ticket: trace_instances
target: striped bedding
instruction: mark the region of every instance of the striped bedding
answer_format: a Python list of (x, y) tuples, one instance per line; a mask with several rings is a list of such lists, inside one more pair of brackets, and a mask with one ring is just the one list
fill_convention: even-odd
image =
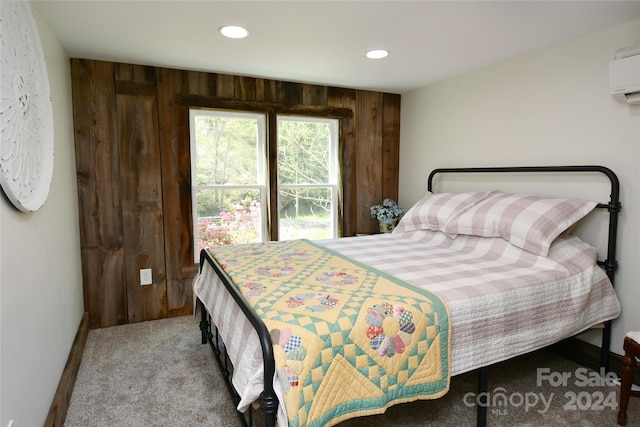
[[(536, 256), (509, 243), (503, 239), (460, 235), (453, 239), (441, 232), (419, 230), (410, 232), (343, 238), (315, 242), (326, 247), (418, 286), (437, 293), (449, 306), (451, 327), (451, 374), (456, 375), (544, 347), (619, 315), (620, 305), (606, 274), (596, 265), (596, 250), (573, 236), (561, 236), (552, 244), (547, 257)], [(257, 335), (225, 290), (212, 268), (207, 263), (194, 281), (194, 295), (202, 301), (219, 329), (235, 369), (232, 381), (242, 398), (238, 408), (244, 410), (257, 399), (262, 388), (262, 357)], [(286, 426), (286, 407), (279, 405), (278, 424)]]
[(436, 292), (449, 306), (452, 326), (452, 376), (541, 348), (573, 335), (601, 322), (615, 318), (620, 314), (620, 306), (612, 286), (603, 270), (597, 265), (595, 249), (573, 236), (562, 236), (553, 243), (547, 257), (537, 256), (508, 243), (504, 239), (459, 235), (454, 240), (439, 232), (421, 230), (409, 233), (376, 235), (319, 242), (326, 246), (420, 287)]

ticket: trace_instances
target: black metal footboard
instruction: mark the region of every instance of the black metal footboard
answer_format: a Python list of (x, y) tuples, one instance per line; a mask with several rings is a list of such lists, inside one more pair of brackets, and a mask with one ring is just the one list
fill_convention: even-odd
[[(247, 304), (244, 298), (223, 269), (206, 251), (202, 249), (200, 257), (200, 269), (206, 261), (212, 266), (226, 288), (257, 332), (262, 350), (264, 365), (264, 387), (259, 400), (261, 410), (264, 414), (265, 420), (264, 427), (275, 427), (278, 407), (278, 400), (273, 387), (273, 382), (275, 371), (275, 361), (271, 336), (266, 326), (251, 307)], [(225, 375), (225, 380), (234, 400), (239, 403), (239, 396), (230, 381), (229, 361), (225, 351), (223, 361), (220, 357), (222, 341), (218, 335), (215, 327), (215, 337), (211, 330), (211, 323), (208, 319), (208, 314), (202, 302), (198, 298), (197, 302), (201, 309), (201, 318), (200, 327), (202, 334), (202, 344), (209, 342), (218, 361), (220, 368)], [(243, 424), (247, 425), (245, 417), (240, 414)], [(251, 417), (251, 410), (248, 415)]]

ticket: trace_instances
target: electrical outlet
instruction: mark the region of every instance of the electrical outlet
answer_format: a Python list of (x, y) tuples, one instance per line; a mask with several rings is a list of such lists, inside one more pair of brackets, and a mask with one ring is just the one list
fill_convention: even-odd
[(152, 276), (152, 269), (148, 268), (149, 269), (140, 269), (140, 284), (144, 286), (145, 285), (151, 285), (153, 281)]

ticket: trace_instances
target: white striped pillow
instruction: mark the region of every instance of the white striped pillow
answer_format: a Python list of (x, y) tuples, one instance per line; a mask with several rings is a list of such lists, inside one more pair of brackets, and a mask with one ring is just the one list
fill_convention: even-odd
[(442, 231), (447, 221), (452, 215), (465, 210), (485, 199), (496, 191), (490, 191), (487, 192), (445, 193), (435, 193), (428, 192), (403, 216), (393, 232), (398, 233), (424, 229), (436, 231)]
[(546, 198), (521, 194), (503, 193), (495, 193), (466, 210), (450, 217), (442, 230), (449, 234), (463, 234), (487, 237), (500, 237), (514, 245), (537, 255), (547, 256), (551, 243), (564, 231), (594, 209), (596, 203), (591, 201), (576, 199), (568, 199)]

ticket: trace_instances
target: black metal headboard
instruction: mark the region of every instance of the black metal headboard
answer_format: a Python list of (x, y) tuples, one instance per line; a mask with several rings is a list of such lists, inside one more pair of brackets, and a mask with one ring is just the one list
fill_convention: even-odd
[[(612, 284), (614, 284), (614, 274), (618, 266), (616, 258), (617, 229), (618, 225), (618, 214), (622, 208), (619, 199), (619, 181), (615, 173), (607, 167), (591, 165), (577, 166), (532, 166), (510, 167), (484, 167), (462, 168), (445, 168), (433, 169), (428, 178), (428, 191), (433, 192), (433, 179), (437, 174), (458, 173), (555, 173), (586, 173), (592, 172), (604, 174), (609, 179), (611, 186), (610, 200), (606, 203), (599, 203), (595, 208), (608, 209), (609, 215), (607, 250), (606, 259), (597, 262), (604, 269)], [(610, 320), (605, 325), (603, 332), (601, 352), (601, 364), (608, 372), (609, 362), (609, 354), (611, 327)]]

